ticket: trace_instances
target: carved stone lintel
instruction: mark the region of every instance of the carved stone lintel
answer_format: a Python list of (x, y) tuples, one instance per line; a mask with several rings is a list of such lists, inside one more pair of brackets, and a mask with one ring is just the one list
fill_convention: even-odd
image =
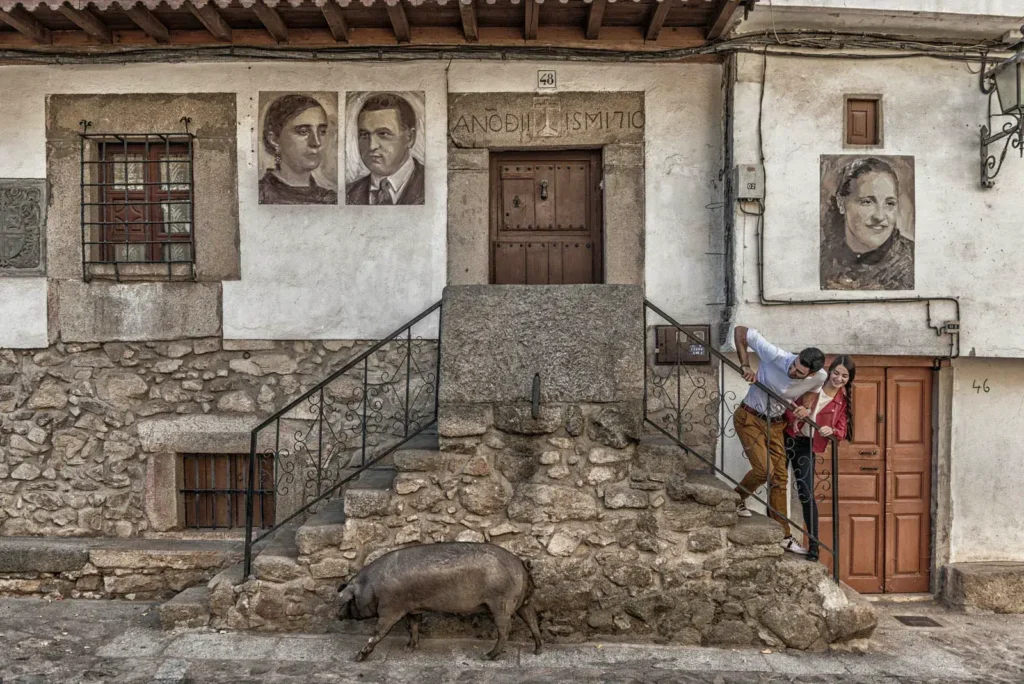
[(28, 276), (45, 275), (45, 240), (46, 180), (26, 179), (0, 179), (0, 276)]

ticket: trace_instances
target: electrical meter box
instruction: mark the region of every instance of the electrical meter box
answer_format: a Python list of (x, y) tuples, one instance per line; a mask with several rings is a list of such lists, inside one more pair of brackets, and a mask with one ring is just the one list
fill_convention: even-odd
[(764, 179), (763, 168), (758, 164), (738, 164), (733, 171), (733, 184), (738, 201), (764, 200)]

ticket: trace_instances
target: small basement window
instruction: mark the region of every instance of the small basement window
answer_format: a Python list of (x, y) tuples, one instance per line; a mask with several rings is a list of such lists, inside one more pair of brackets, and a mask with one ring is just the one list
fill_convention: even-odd
[(117, 280), (139, 278), (193, 279), (195, 253), (193, 229), (194, 222), (193, 135), (173, 134), (121, 135), (117, 134), (82, 135), (81, 156), (81, 182), (83, 269), (85, 280), (95, 277), (111, 277)]
[[(246, 527), (246, 498), (249, 458), (249, 454), (183, 454), (181, 458), (182, 486), (179, 492), (184, 512), (184, 527), (188, 529), (213, 529)], [(256, 480), (253, 524), (255, 528), (268, 528), (274, 525), (275, 515), (274, 454), (262, 454), (257, 457)]]
[(879, 96), (846, 96), (845, 128), (845, 144), (860, 146), (878, 146), (882, 144), (881, 129), (881, 101)]

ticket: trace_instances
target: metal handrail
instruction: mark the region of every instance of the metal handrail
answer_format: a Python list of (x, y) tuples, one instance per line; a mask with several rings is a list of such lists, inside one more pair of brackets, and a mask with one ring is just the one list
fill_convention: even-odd
[[(332, 373), (319, 383), (292, 401), (255, 427), (250, 434), (250, 446), (246, 495), (246, 522), (244, 568), (244, 576), (248, 578), (252, 567), (252, 550), (254, 545), (276, 532), (289, 522), (304, 514), (390, 454), (435, 425), (437, 421), (439, 378), (440, 374), (440, 344), (441, 328), (440, 315), (438, 325), (437, 354), (434, 383), (433, 419), (411, 432), (409, 422), (409, 392), (410, 372), (407, 366), (405, 401), (406, 411), (403, 440), (367, 457), (366, 405), (369, 400), (366, 392), (367, 380), (366, 361), (386, 344), (395, 340), (405, 333), (409, 344), (408, 362), (411, 366), (412, 348), (412, 327), (440, 308), (442, 301), (438, 301)], [(360, 363), (364, 364), (363, 372), (362, 453), (360, 466), (323, 490), (318, 476), (316, 497), (253, 539), (253, 531), (255, 496), (255, 466), (259, 433), (276, 422), (278, 435), (274, 447), (275, 463), (280, 454), (279, 434), (281, 420), (293, 409), (313, 397), (319, 395), (320, 417), (319, 449), (323, 447), (323, 422), (324, 390), (337, 378), (357, 367)]]
[[(834, 581), (838, 583), (840, 579), (839, 513), (838, 508), (839, 497), (838, 478), (838, 440), (833, 436), (828, 436), (831, 454), (832, 547), (822, 542), (820, 538), (797, 524), (786, 515), (752, 492), (746, 492), (750, 497), (762, 504), (770, 511), (818, 543), (820, 547), (832, 555), (833, 566), (832, 571)], [(742, 368), (709, 344), (709, 340), (704, 340), (687, 331), (682, 325), (654, 304), (644, 299), (644, 325), (646, 346), (647, 316), (648, 308), (692, 341), (699, 344), (723, 364), (742, 376)], [(684, 443), (678, 438), (647, 417), (647, 401), (648, 395), (646, 361), (645, 362), (644, 393), (644, 420), (686, 452), (696, 457), (712, 468), (714, 472), (737, 487), (747, 491), (742, 485), (711, 461)], [(769, 402), (774, 399), (784, 406), (792, 408), (793, 404), (762, 383), (756, 380), (751, 384), (763, 390), (769, 398)], [(802, 420), (819, 433), (821, 426), (808, 417)], [(814, 468), (812, 451), (812, 461), (809, 467)]]

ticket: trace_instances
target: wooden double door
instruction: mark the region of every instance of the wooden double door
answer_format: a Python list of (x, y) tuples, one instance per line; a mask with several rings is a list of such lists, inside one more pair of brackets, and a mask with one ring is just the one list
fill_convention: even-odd
[[(839, 461), (840, 578), (860, 593), (928, 592), (930, 588), (932, 421), (932, 393), (933, 371), (928, 367), (893, 367), (858, 365), (852, 393), (853, 405), (853, 440), (840, 442)], [(829, 486), (823, 480), (831, 473), (830, 452), (825, 453), (817, 465), (820, 539), (830, 546), (832, 542), (832, 498)], [(832, 568), (832, 555), (822, 551), (821, 561)]]
[(490, 278), (492, 284), (582, 284), (603, 282), (602, 218), (601, 211), (601, 160), (599, 151), (577, 151), (498, 153), (491, 156)]

